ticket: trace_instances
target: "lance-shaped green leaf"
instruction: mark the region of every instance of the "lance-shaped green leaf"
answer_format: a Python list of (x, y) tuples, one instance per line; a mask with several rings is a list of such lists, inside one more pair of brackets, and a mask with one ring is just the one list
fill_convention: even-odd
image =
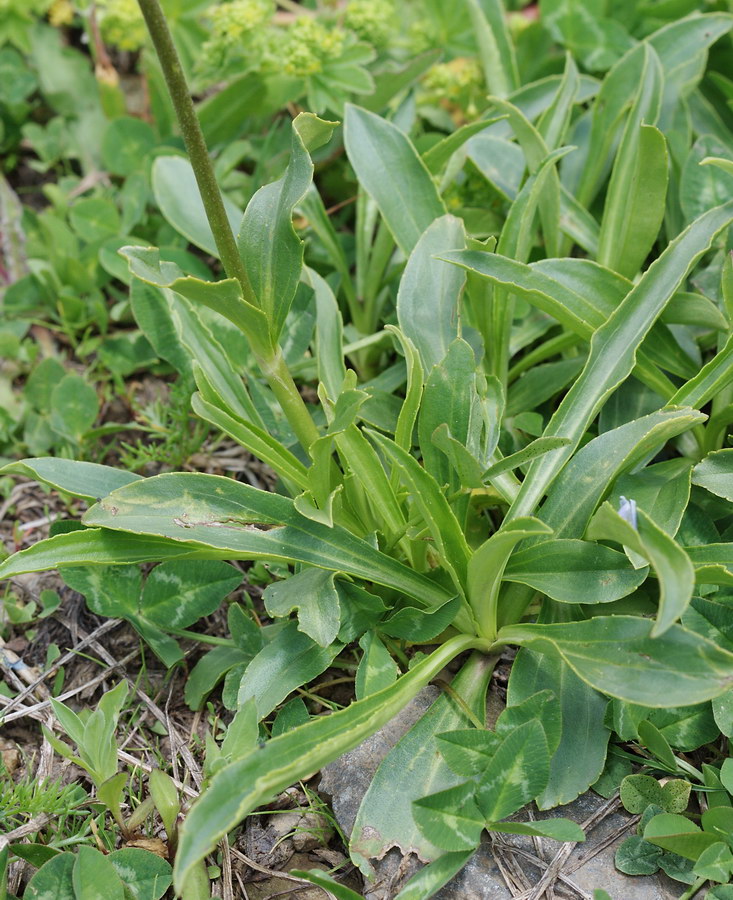
[(593, 335), (589, 357), (581, 375), (567, 393), (544, 432), (544, 437), (557, 436), (569, 437), (571, 445), (549, 452), (532, 464), (509, 514), (513, 517), (526, 515), (532, 511), (556, 476), (573, 454), (589, 425), (606, 399), (628, 376), (634, 368), (638, 348), (657, 319), (692, 267), (706, 251), (718, 233), (729, 224), (733, 216), (733, 201), (706, 213), (695, 221), (672, 242), (649, 268), (611, 316)]
[(453, 853), (446, 853), (419, 870), (416, 874), (411, 877), (393, 900), (427, 900), (431, 897), (464, 867), (475, 851), (472, 849), (468, 851), (460, 851)]
[(439, 636), (454, 620), (460, 608), (460, 598), (457, 596), (442, 605), (429, 611), (421, 610), (411, 607), (402, 607), (379, 625), (380, 632), (395, 637), (417, 643), (429, 641)]
[(356, 699), (360, 700), (389, 686), (395, 681), (399, 674), (399, 670), (391, 655), (377, 634), (373, 631), (368, 631), (359, 639), (359, 644), (364, 652), (356, 672), (355, 685)]
[(563, 842), (585, 842), (585, 834), (580, 826), (574, 821), (564, 818), (550, 818), (545, 820), (538, 820), (524, 823), (512, 822), (490, 823), (488, 827), (489, 831), (493, 832), (544, 837)]
[(410, 255), (400, 282), (397, 299), (397, 314), (401, 331), (418, 348), (426, 379), (433, 367), (443, 362), (450, 345), (459, 335), (459, 300), (465, 281), (465, 273), (436, 257), (450, 251), (464, 248), (466, 239), (462, 220), (446, 214), (432, 222), (421, 235)]
[[(515, 709), (521, 709), (533, 698), (550, 691), (554, 700), (542, 705), (536, 714), (545, 731), (552, 756), (550, 764), (550, 779), (546, 789), (535, 799), (539, 809), (548, 809), (571, 802), (595, 782), (602, 772), (605, 763), (610, 732), (603, 723), (608, 701), (584, 682), (559, 658), (521, 648), (515, 659), (508, 688), (508, 713)], [(556, 621), (569, 618), (569, 607), (558, 607), (547, 604), (541, 612), (542, 617), (556, 616)]]
[(579, 75), (576, 63), (570, 53), (566, 53), (565, 67), (561, 83), (551, 104), (542, 115), (538, 123), (538, 129), (548, 148), (552, 150), (558, 147), (563, 143), (579, 87)]
[(476, 802), (487, 822), (496, 822), (514, 813), (544, 790), (549, 778), (550, 755), (545, 734), (539, 721), (531, 720), (512, 731), (503, 741), (479, 779), (476, 791)]
[(609, 499), (617, 509), (622, 502), (621, 497), (633, 498), (637, 506), (645, 511), (657, 526), (671, 536), (676, 535), (689, 501), (690, 491), (691, 461), (682, 457), (650, 465), (632, 474), (623, 475), (616, 480), (612, 493)]
[[(180, 156), (160, 156), (155, 159), (152, 169), (152, 183), (156, 204), (168, 222), (181, 234), (198, 247), (214, 257), (218, 257), (218, 250), (204, 208), (191, 164), (188, 160)], [(224, 205), (231, 228), (235, 233), (241, 219), (241, 210), (224, 196)]]
[(708, 583), (724, 585), (733, 587), (733, 543), (713, 543), (700, 546), (687, 547), (686, 551), (695, 568), (695, 578), (698, 583)]
[(322, 767), (358, 744), (391, 718), (457, 654), (477, 644), (477, 639), (462, 635), (450, 640), (389, 687), (336, 713), (315, 719), (273, 739), (246, 756), (228, 765), (214, 776), (210, 786), (191, 809), (182, 828), (175, 870), (175, 880), (180, 889), (191, 869), (212, 850), (216, 843), (252, 811), (300, 778)]
[(666, 144), (663, 135), (653, 126), (658, 117), (663, 87), (662, 67), (656, 52), (648, 45), (644, 45), (643, 60), (635, 99), (628, 116), (617, 154), (606, 197), (599, 241), (598, 262), (629, 277), (634, 277), (656, 238), (664, 214), (667, 180)]
[(665, 106), (675, 107), (681, 97), (687, 97), (703, 76), (707, 60), (707, 49), (733, 27), (733, 17), (723, 12), (715, 12), (703, 15), (696, 12), (672, 22), (658, 30), (647, 39), (650, 45), (656, 50), (663, 65), (666, 86), (665, 97)]
[(347, 103), (344, 130), (344, 140), (347, 154), (361, 185), (374, 200), (397, 244), (408, 257), (426, 228), (437, 218), (444, 215), (446, 210), (427, 169), (409, 139), (398, 127), (382, 118), (359, 107)]
[(301, 272), (303, 256), (303, 244), (293, 228), (292, 217), (294, 208), (306, 193), (312, 181), (313, 165), (309, 153), (330, 140), (335, 123), (323, 121), (311, 113), (301, 113), (292, 122), (291, 156), (287, 169), (280, 179), (259, 189), (249, 202), (239, 227), (238, 246), (254, 295), (254, 300), (267, 317), (273, 341), (278, 339), (293, 300)]
[(316, 307), (316, 355), (319, 381), (324, 385), (331, 399), (336, 400), (346, 375), (346, 369), (343, 357), (343, 323), (336, 299), (329, 284), (314, 270), (307, 268), (306, 275), (314, 292)]
[(313, 869), (308, 871), (295, 869), (290, 869), (289, 874), (297, 878), (301, 878), (323, 889), (338, 900), (362, 900), (362, 896), (338, 881), (331, 875), (320, 869)]
[[(199, 312), (189, 300), (167, 288), (151, 288), (160, 292), (164, 301), (161, 312), (167, 312), (176, 334), (177, 340), (190, 355), (192, 362), (192, 370), (199, 388), (206, 399), (215, 404), (228, 410), (231, 414), (264, 428), (259, 414), (252, 401), (234, 364)], [(153, 266), (151, 278), (158, 277)], [(145, 262), (151, 262), (149, 256)]]
[(522, 645), (561, 658), (583, 680), (598, 690), (629, 702), (656, 708), (690, 705), (703, 702), (726, 691), (733, 685), (733, 654), (678, 625), (672, 625), (659, 639), (650, 636), (654, 624), (640, 617), (618, 615), (594, 618), (586, 621), (505, 626), (498, 635), (498, 642)]
[[(412, 447), (413, 430), (416, 422), (422, 396), (423, 372), (419, 353), (413, 342), (396, 327), (387, 325), (385, 329), (394, 334), (398, 341), (405, 357), (407, 373), (407, 385), (405, 393), (405, 397), (400, 410), (395, 431), (395, 442), (403, 449), (409, 451)], [(393, 483), (397, 483), (393, 477)]]
[(54, 457), (29, 458), (0, 467), (0, 473), (19, 475), (41, 482), (51, 487), (84, 499), (97, 500), (119, 487), (141, 479), (143, 477), (124, 470), (89, 462), (77, 461)]
[(586, 532), (588, 537), (597, 540), (611, 540), (621, 544), (648, 560), (659, 580), (659, 611), (652, 632), (653, 638), (662, 635), (682, 614), (689, 604), (693, 592), (695, 577), (692, 563), (683, 549), (642, 510), (638, 509), (637, 528), (619, 514), (609, 503), (605, 503), (594, 516)]
[(347, 469), (362, 486), (367, 499), (379, 521), (383, 523), (385, 531), (390, 540), (402, 537), (407, 526), (404, 514), (378, 455), (374, 448), (355, 425), (351, 425), (336, 437), (336, 444)]
[[(468, 250), (448, 252), (442, 257), (524, 298), (534, 306), (557, 319), (560, 323), (586, 340), (590, 339), (620, 302), (620, 296), (612, 306), (604, 301), (605, 291), (598, 291), (602, 283), (597, 277), (590, 285), (576, 284), (558, 277), (559, 273), (553, 265), (554, 261), (549, 260), (529, 265), (491, 253)], [(673, 393), (674, 387), (667, 377), (658, 370), (646, 347), (639, 351), (635, 373), (644, 383), (665, 397)], [(675, 364), (665, 355), (662, 360), (673, 370)], [(561, 263), (576, 263), (576, 260), (562, 260)], [(663, 348), (656, 348), (657, 354), (665, 352)], [(601, 269), (598, 275), (606, 271)]]
[(578, 537), (583, 534), (597, 505), (621, 473), (630, 470), (667, 441), (704, 421), (704, 415), (693, 409), (683, 407), (655, 412), (606, 432), (591, 440), (578, 451), (554, 483), (540, 513), (540, 518), (548, 524), (559, 537)]
[(458, 590), (464, 592), (466, 583), (466, 569), (471, 553), (460, 525), (434, 478), (407, 452), (398, 447), (393, 441), (370, 429), (369, 434), (399, 473), (399, 477), (409, 491), (428, 529), (443, 563), (452, 576)]
[(508, 29), (505, 10), (501, 0), (491, 0), (481, 3), (477, 0), (464, 0), (471, 20), (472, 29), (475, 34), (488, 91), (500, 97), (506, 96), (519, 87), (520, 82), (513, 42)]
[(483, 474), (483, 481), (487, 480), (524, 465), (550, 451), (564, 445), (566, 438), (541, 438), (536, 439), (523, 448), (493, 464)]
[(184, 544), (176, 541), (135, 534), (127, 534), (99, 528), (85, 528), (80, 530), (62, 534), (40, 541), (29, 548), (14, 554), (0, 564), (0, 579), (13, 577), (19, 574), (69, 566), (87, 566), (147, 563), (173, 558), (222, 559), (231, 558), (228, 550), (218, 550), (196, 543)]
[[(218, 476), (193, 473), (168, 473), (137, 482), (116, 491), (85, 514), (87, 524), (103, 525), (111, 529), (170, 538), (177, 541), (228, 551), (231, 559), (275, 559), (290, 562), (296, 561), (364, 578), (405, 592), (427, 605), (443, 602), (452, 595), (427, 578), (374, 549), (371, 545), (337, 526), (329, 527), (302, 516), (287, 498)], [(138, 484), (145, 489), (131, 492)]]
[(710, 453), (699, 463), (694, 467), (692, 477), (693, 483), (702, 487), (719, 497), (733, 501), (733, 449), (724, 449)]
[(474, 614), (482, 632), (488, 636), (493, 636), (496, 631), (498, 594), (506, 565), (515, 546), (524, 539), (551, 534), (551, 529), (539, 520), (532, 518), (520, 518), (502, 528), (483, 543), (473, 554), (468, 565), (468, 595)]
[(580, 203), (585, 207), (589, 207), (602, 183), (605, 169), (616, 138), (622, 126), (623, 115), (631, 104), (638, 88), (645, 55), (643, 45), (638, 45), (630, 50), (611, 67), (603, 81), (592, 109), (591, 129), (586, 160), (575, 194)]
[(235, 418), (213, 404), (207, 402), (198, 391), (192, 396), (191, 407), (195, 413), (231, 437), (256, 457), (271, 467), (280, 477), (303, 490), (307, 489), (309, 485), (307, 471), (299, 459), (266, 431), (249, 422), (242, 421)]
[(474, 136), (480, 133), (504, 117), (496, 117), (483, 119), (465, 124), (432, 146), (422, 154), (423, 161), (432, 175), (439, 175), (450, 159), (452, 155)]
[(504, 579), (525, 584), (545, 594), (555, 601), (566, 603), (589, 604), (612, 602), (633, 592), (646, 578), (648, 571), (633, 569), (625, 555), (599, 544), (576, 540), (550, 539), (516, 552), (511, 556), (504, 572)]
[(446, 425), (450, 437), (467, 446), (472, 428), (480, 427), (478, 416), (480, 405), (477, 389), (476, 363), (473, 350), (463, 339), (456, 339), (450, 345), (444, 358), (432, 368), (424, 388), (418, 423), (418, 436), (425, 469), (441, 487), (449, 484), (452, 490), (457, 490), (462, 486), (452, 470), (449, 457), (454, 454), (444, 452), (435, 441), (436, 431)]
[(570, 150), (565, 147), (550, 153), (542, 136), (521, 109), (506, 100), (495, 97), (489, 97), (490, 103), (506, 115), (525, 156), (530, 173), (539, 175), (544, 163), (546, 176), (542, 178), (537, 202), (548, 256), (557, 256), (559, 247), (560, 189), (559, 177), (556, 169), (552, 163)]
[(731, 335), (724, 346), (699, 372), (696, 376), (681, 387), (668, 401), (668, 405), (685, 405), (695, 407), (700, 407), (707, 403), (719, 392), (733, 381), (733, 335)]

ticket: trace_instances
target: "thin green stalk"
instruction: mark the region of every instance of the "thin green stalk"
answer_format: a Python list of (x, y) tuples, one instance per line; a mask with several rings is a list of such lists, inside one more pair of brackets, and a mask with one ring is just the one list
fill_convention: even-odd
[(219, 646), (235, 647), (236, 643), (231, 639), (200, 633), (184, 628), (177, 628), (173, 626), (166, 626), (165, 630), (169, 633), (178, 637), (197, 641), (203, 643)]
[[(253, 291), (230, 225), (203, 134), (188, 88), (182, 66), (163, 12), (158, 0), (138, 0), (157, 54), (199, 189), (208, 221), (226, 274), (239, 282), (244, 299), (255, 306), (259, 305)], [(276, 347), (269, 355), (255, 354), (263, 374), (278, 400), (294, 432), (306, 451), (320, 435), (286, 365), (280, 349)]]
[(230, 225), (197, 115), (188, 88), (182, 66), (163, 12), (158, 0), (138, 0), (139, 5), (155, 48), (176, 114), (186, 149), (192, 166), (204, 207), (224, 269), (228, 277), (236, 278), (240, 282), (245, 300), (257, 304)]
[(691, 900), (703, 887), (707, 880), (706, 878), (700, 878), (695, 881), (693, 885), (681, 895), (680, 894), (679, 900)]

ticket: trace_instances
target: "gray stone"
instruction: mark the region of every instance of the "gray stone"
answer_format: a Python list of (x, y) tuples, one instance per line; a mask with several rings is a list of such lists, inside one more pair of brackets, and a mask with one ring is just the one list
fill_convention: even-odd
[[(634, 829), (625, 831), (594, 855), (593, 850), (628, 823), (629, 816), (621, 809), (608, 815), (595, 827), (589, 830), (585, 843), (576, 845), (562, 869), (563, 873), (590, 898), (594, 889), (603, 888), (615, 900), (675, 900), (685, 887), (661, 874), (657, 876), (629, 877), (617, 871), (614, 864), (615, 849)], [(438, 688), (426, 688), (382, 729), (356, 748), (323, 769), (320, 790), (330, 797), (335, 817), (346, 834), (350, 834), (362, 799), (378, 766), (392, 747), (416, 722), (439, 694)], [(492, 838), (487, 838), (463, 870), (435, 895), (436, 900), (511, 900), (512, 896), (494, 857), (494, 851), (503, 855), (513, 847), (537, 855), (538, 847), (530, 838), (512, 835), (500, 835), (492, 851)], [(391, 900), (422, 864), (413, 856), (403, 857), (398, 849), (393, 848), (380, 860), (374, 861), (376, 877), (365, 889), (365, 900)], [(563, 816), (583, 823), (607, 801), (590, 791), (567, 806), (534, 815), (538, 817)], [(529, 885), (536, 885), (543, 871), (524, 856), (515, 855)], [(544, 838), (539, 843), (539, 850), (547, 864), (562, 845)], [(490, 693), (489, 722), (495, 721), (497, 710), (496, 697)], [(524, 822), (529, 818), (526, 810), (515, 817)], [(581, 896), (571, 889), (566, 896)]]

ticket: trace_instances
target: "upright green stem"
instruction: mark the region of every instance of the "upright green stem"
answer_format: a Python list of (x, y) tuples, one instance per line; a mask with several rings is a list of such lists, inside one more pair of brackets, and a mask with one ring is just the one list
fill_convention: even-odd
[(199, 189), (208, 221), (211, 227), (219, 255), (227, 276), (239, 280), (246, 301), (256, 302), (230, 225), (200, 125), (188, 88), (182, 66), (163, 12), (158, 0), (138, 0), (143, 15), (158, 57)]
[[(250, 283), (231, 228), (200, 125), (188, 88), (182, 66), (163, 12), (158, 0), (138, 0), (144, 18), (158, 56), (203, 203), (221, 261), (227, 276), (239, 281), (244, 299), (255, 306), (259, 305)], [(293, 380), (278, 346), (269, 355), (265, 356), (260, 352), (255, 353), (258, 364), (298, 439), (306, 451), (320, 435)]]

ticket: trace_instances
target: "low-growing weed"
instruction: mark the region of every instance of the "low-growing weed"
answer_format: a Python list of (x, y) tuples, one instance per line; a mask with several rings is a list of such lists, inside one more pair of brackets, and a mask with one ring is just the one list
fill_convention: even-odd
[[(429, 898), (466, 863), (488, 830), (580, 842), (579, 826), (565, 819), (507, 821), (533, 800), (543, 810), (566, 804), (594, 785), (642, 816), (639, 832), (618, 852), (620, 868), (658, 867), (722, 900), (733, 868), (728, 832), (728, 760), (685, 758), (730, 733), (733, 450), (727, 447), (733, 404), (732, 132), (728, 104), (732, 71), (716, 50), (729, 47), (733, 18), (728, 11), (634, 7), (627, 24), (564, 4), (541, 4), (539, 21), (507, 16), (500, 2), (362, 4), (276, 15), (266, 0), (243, 0), (165, 16), (157, 0), (139, 0), (158, 61), (142, 49), (155, 126), (121, 115), (111, 120), (98, 150), (118, 190), (99, 185), (79, 199), (76, 180), (45, 190), (53, 205), (30, 219), (29, 254), (42, 262), (5, 292), (10, 311), (30, 318), (58, 292), (57, 315), (73, 341), (90, 341), (120, 378), (158, 359), (196, 388), (190, 403), (196, 416), (271, 468), (278, 482), (272, 493), (227, 476), (173, 471), (145, 478), (124, 468), (41, 456), (4, 467), (89, 502), (79, 527), (69, 526), (0, 563), (4, 577), (57, 567), (97, 614), (126, 618), (168, 667), (181, 662), (180, 636), (216, 644), (191, 668), (184, 699), (197, 710), (220, 683), (233, 721), (206, 739), (205, 788), (177, 826), (180, 800), (165, 778), (151, 781), (152, 800), (175, 836), (175, 887), (181, 893), (206, 880), (205, 858), (249, 813), (374, 733), (456, 658), (461, 664), (449, 687), (380, 765), (356, 816), (349, 853), (364, 874), (395, 844), (431, 863), (397, 896)], [(47, 737), (86, 769), (122, 832), (125, 828), (113, 735), (125, 690), (109, 692), (86, 720), (56, 702), (56, 713), (78, 750)], [(255, 610), (229, 604), (227, 637), (198, 634), (189, 626), (214, 611), (241, 580), (233, 559), (253, 564), (251, 583), (265, 588)], [(114, 859), (88, 849), (49, 861), (38, 873), (77, 885), (113, 872)], [(332, 667), (354, 672), (355, 702), (314, 716), (312, 682)], [(493, 669), (506, 647), (516, 647), (505, 709), (492, 729), (485, 729), (485, 696)], [(41, 169), (58, 166), (57, 126), (29, 132)], [(117, 6), (100, 4), (101, 32), (122, 46)], [(118, 323), (131, 326), (126, 350), (107, 341), (109, 297)], [(229, 83), (194, 107), (186, 79), (209, 86), (214, 73)], [(82, 444), (92, 425), (68, 415), (58, 430)], [(391, 37), (391, 21), (408, 25), (403, 45)], [(292, 116), (262, 121), (287, 103)], [(130, 28), (129, 40), (143, 48), (144, 32)], [(188, 157), (173, 136), (175, 113)]]

